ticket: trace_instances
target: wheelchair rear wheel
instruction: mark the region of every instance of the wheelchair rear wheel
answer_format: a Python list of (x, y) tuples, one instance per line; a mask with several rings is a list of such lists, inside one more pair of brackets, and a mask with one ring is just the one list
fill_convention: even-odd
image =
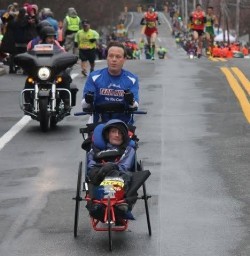
[(82, 162), (80, 162), (78, 171), (77, 188), (76, 193), (76, 197), (72, 199), (74, 199), (76, 201), (75, 206), (75, 210), (74, 227), (74, 237), (77, 237), (78, 228), (79, 216), (80, 201), (82, 201), (81, 195), (81, 191), (82, 175)]

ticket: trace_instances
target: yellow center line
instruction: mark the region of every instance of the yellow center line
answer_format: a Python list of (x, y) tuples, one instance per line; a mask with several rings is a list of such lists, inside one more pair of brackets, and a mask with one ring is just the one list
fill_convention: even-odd
[(215, 62), (222, 61), (220, 62), (225, 62), (228, 60), (225, 58), (213, 57), (209, 57), (208, 59)]
[(244, 91), (241, 87), (240, 85), (229, 69), (225, 67), (220, 67), (221, 71), (223, 72), (227, 79), (229, 83), (230, 87), (231, 87), (240, 103), (242, 110), (248, 122), (250, 123), (250, 105), (247, 97)]
[(209, 57), (210, 60), (216, 62), (220, 61), (219, 60), (215, 58), (211, 57)]
[(237, 68), (237, 67), (233, 67), (231, 68), (233, 71), (237, 76), (246, 90), (248, 94), (249, 96), (250, 94), (250, 82), (242, 72), (242, 71)]
[(220, 61), (225, 62), (228, 60), (224, 58), (218, 58)]

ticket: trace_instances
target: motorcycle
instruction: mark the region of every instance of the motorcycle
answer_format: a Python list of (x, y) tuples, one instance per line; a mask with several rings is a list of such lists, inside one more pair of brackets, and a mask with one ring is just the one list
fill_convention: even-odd
[[(66, 52), (59, 51), (59, 48), (51, 44), (39, 44), (34, 46), (33, 50), (20, 54), (16, 55), (14, 60), (15, 64), (21, 67), (28, 76), (26, 80), (25, 88), (22, 91), (20, 97), (20, 107), (24, 112), (25, 115), (31, 116), (31, 118), (40, 122), (40, 127), (43, 132), (48, 131), (49, 127), (52, 128), (66, 116), (70, 115), (71, 107), (76, 105), (76, 96), (78, 89), (74, 84), (71, 84), (72, 80), (69, 74), (71, 67), (77, 62), (78, 58), (77, 56)], [(67, 110), (65, 107), (66, 100), (63, 99), (62, 95), (67, 95)], [(63, 85), (70, 83), (70, 87)], [(27, 98), (29, 99), (27, 103)], [(66, 87), (71, 89), (64, 88)]]

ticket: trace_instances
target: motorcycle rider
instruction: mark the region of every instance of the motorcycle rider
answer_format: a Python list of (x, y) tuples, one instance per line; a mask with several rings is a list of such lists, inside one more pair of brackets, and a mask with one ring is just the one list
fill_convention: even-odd
[[(126, 60), (126, 52), (125, 47), (122, 43), (113, 41), (109, 44), (107, 48), (107, 61), (108, 67), (98, 70), (91, 72), (86, 82), (83, 91), (82, 109), (90, 108), (92, 104), (98, 105), (118, 103), (124, 104), (130, 108), (137, 108), (139, 104), (139, 86), (138, 77), (132, 73), (122, 68)], [(134, 123), (130, 114), (118, 113), (120, 114), (114, 114), (111, 118), (117, 118), (127, 123)], [(110, 117), (102, 113), (102, 121), (106, 121), (110, 119)], [(94, 116), (95, 121), (99, 120), (100, 115)]]
[(27, 51), (29, 51), (33, 49), (35, 45), (40, 44), (53, 44), (59, 51), (64, 52), (65, 52), (64, 48), (62, 47), (61, 46), (57, 40), (55, 39), (56, 35), (56, 31), (54, 29), (51, 25), (44, 25), (41, 30), (38, 37), (30, 41), (27, 46)]
[[(56, 51), (57, 49), (59, 53), (61, 52), (65, 52), (64, 48), (62, 47), (61, 46), (59, 42), (55, 39), (56, 35), (56, 32), (52, 26), (45, 25), (41, 30), (39, 34), (39, 37), (34, 39), (28, 43), (27, 50), (27, 51), (31, 51), (37, 44), (53, 44)], [(59, 86), (66, 89), (70, 90), (70, 84), (72, 80), (70, 76), (67, 72), (63, 71), (61, 75), (62, 77), (62, 81)], [(64, 91), (60, 91), (60, 96), (64, 103), (64, 107), (65, 111), (69, 112), (70, 110), (70, 105), (69, 94)], [(24, 93), (24, 96), (26, 104), (25, 103), (26, 110), (30, 111), (32, 108), (32, 98), (30, 93), (29, 91)], [(33, 85), (30, 85), (26, 79), (24, 90), (25, 89), (33, 88)]]

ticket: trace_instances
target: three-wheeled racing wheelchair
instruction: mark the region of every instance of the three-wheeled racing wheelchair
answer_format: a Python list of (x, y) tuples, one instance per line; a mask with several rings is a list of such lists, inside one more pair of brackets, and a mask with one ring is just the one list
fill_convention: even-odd
[[(91, 149), (91, 145), (103, 149), (105, 145), (100, 136), (104, 125), (102, 121), (98, 123), (97, 119), (104, 114), (111, 120), (117, 113), (123, 113), (131, 115), (132, 119), (135, 114), (146, 114), (146, 111), (132, 110), (125, 110), (123, 105), (119, 104), (112, 105), (95, 107), (79, 113), (75, 113), (75, 116), (86, 115), (92, 115), (94, 118), (94, 122), (87, 124), (85, 128), (80, 128), (80, 133), (82, 134), (83, 138), (82, 148), (86, 151), (86, 157), (84, 174), (83, 178), (83, 165), (82, 160), (79, 164), (77, 183), (76, 195), (73, 199), (76, 201), (75, 206), (74, 231), (74, 237), (77, 237), (79, 216), (80, 202), (83, 201), (87, 202), (86, 208), (89, 209), (88, 205), (92, 205), (102, 206), (101, 219), (98, 212), (97, 216), (89, 211), (92, 226), (95, 231), (108, 231), (109, 250), (112, 251), (112, 232), (117, 231), (117, 232), (127, 230), (129, 220), (133, 220), (132, 206), (128, 212), (124, 213), (115, 207), (124, 204), (128, 204), (133, 206), (138, 199), (144, 200), (145, 210), (149, 236), (151, 236), (151, 228), (148, 203), (148, 200), (151, 196), (147, 194), (145, 182), (150, 175), (151, 174), (149, 170), (144, 170), (142, 161), (138, 161), (136, 151), (138, 147), (138, 138), (135, 134), (136, 127), (133, 125), (127, 124), (129, 131), (130, 145), (134, 146), (135, 152), (134, 163), (132, 168), (130, 185), (127, 191), (125, 193), (124, 186), (125, 181), (120, 177), (105, 177), (98, 187), (90, 183), (87, 171), (87, 154)], [(139, 195), (140, 191), (139, 190), (142, 186), (142, 195)]]

